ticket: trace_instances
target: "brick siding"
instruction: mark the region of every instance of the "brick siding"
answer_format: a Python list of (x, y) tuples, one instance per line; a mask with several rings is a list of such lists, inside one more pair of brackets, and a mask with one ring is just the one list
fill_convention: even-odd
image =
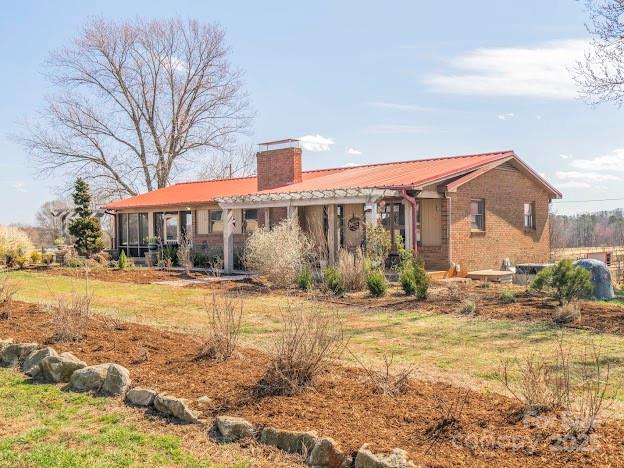
[[(451, 233), (450, 258), (455, 263), (459, 263), (463, 270), (500, 269), (503, 259), (509, 258), (514, 264), (528, 262), (547, 262), (549, 257), (549, 194), (543, 187), (517, 170), (497, 168), (489, 171), (460, 187), (457, 192), (450, 194), (451, 202)], [(470, 203), (472, 199), (485, 199), (485, 232), (475, 232), (471, 231)], [(535, 202), (535, 210), (536, 230), (524, 230), (524, 203)]]
[(285, 148), (279, 149), (257, 152), (257, 174), (258, 190), (264, 190), (293, 184), (302, 181), (302, 152), (301, 148)]

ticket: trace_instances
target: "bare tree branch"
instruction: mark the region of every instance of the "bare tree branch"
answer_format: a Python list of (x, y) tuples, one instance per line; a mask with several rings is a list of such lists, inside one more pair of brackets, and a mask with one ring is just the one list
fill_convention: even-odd
[(256, 153), (253, 145), (243, 145), (231, 151), (225, 152), (211, 159), (204, 165), (199, 174), (202, 179), (225, 179), (235, 177), (247, 177), (255, 174), (256, 166)]
[(230, 65), (223, 30), (215, 25), (205, 25), (193, 20), (172, 19), (164, 21), (149, 21), (137, 20), (120, 23), (98, 20), (91, 21), (71, 46), (50, 55), (47, 63), (50, 79), (58, 91), (48, 101), (36, 123), (30, 126), (20, 139), (42, 171), (63, 169), (92, 181), (99, 192), (119, 196), (133, 195), (169, 185), (179, 173), (189, 168), (207, 154), (221, 162), (224, 154), (232, 153), (237, 136), (247, 130), (252, 118), (247, 97), (243, 90), (239, 72)]
[(588, 103), (596, 104), (602, 102), (613, 102), (621, 106), (624, 101), (624, 0), (585, 0), (586, 6), (590, 16), (590, 21), (587, 27), (588, 31), (592, 36), (591, 51), (586, 54), (583, 61), (578, 62), (574, 70), (574, 78), (581, 90), (582, 94)]

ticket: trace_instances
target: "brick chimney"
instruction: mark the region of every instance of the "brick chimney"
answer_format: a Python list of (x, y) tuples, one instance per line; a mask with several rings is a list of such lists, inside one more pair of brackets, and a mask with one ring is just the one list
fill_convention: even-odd
[(259, 191), (281, 187), (297, 183), (302, 181), (302, 151), (299, 145), (299, 141), (292, 139), (283, 140), (261, 143), (259, 144), (260, 150), (257, 154), (257, 187)]

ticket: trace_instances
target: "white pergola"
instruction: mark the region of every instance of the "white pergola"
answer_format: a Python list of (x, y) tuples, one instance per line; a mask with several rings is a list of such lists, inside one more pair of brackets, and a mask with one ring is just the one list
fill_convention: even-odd
[[(380, 198), (400, 196), (400, 192), (392, 189), (364, 188), (352, 188), (350, 189), (316, 190), (299, 192), (262, 193), (239, 196), (220, 197), (215, 199), (223, 211), (224, 226), (223, 235), (224, 269), (226, 273), (232, 273), (234, 262), (234, 216), (232, 210), (239, 209), (287, 208), (288, 217), (296, 217), (298, 207), (320, 205), (359, 204), (365, 204), (365, 215), (367, 224), (374, 226), (377, 221), (377, 203)], [(336, 210), (328, 210), (328, 217), (329, 228), (327, 241), (333, 245), (336, 222)], [(265, 213), (265, 225), (268, 225), (268, 209)], [(334, 252), (330, 250), (330, 262), (333, 262)]]

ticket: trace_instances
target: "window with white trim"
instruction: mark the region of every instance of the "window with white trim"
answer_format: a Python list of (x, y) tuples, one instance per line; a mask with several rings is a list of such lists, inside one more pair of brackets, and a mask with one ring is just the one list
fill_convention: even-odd
[(471, 226), (472, 231), (485, 231), (485, 203), (484, 199), (472, 199), (470, 204)]
[(535, 207), (535, 202), (531, 202), (529, 203), (524, 203), (524, 228), (527, 230), (536, 230)]

